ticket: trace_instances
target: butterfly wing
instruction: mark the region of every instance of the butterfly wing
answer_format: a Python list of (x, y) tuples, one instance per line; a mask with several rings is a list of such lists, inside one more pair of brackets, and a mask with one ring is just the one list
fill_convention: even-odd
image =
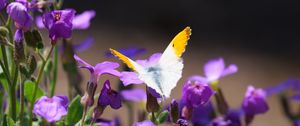
[(160, 86), (165, 97), (169, 97), (171, 93), (171, 91), (176, 85), (180, 78), (182, 77), (183, 61), (181, 57), (184, 52), (189, 39), (191, 34), (191, 30), (190, 27), (186, 27), (184, 30), (177, 34), (168, 46), (162, 55), (159, 61), (159, 65), (161, 68), (161, 81)]
[(129, 58), (128, 57), (113, 49), (110, 49), (111, 52), (121, 60), (130, 68), (136, 72), (138, 73), (138, 78), (143, 81), (144, 81), (146, 85), (152, 88), (158, 92), (158, 93), (162, 94), (161, 89), (158, 85), (157, 83), (161, 83), (156, 80), (160, 80), (159, 77), (161, 76), (158, 76), (152, 72), (149, 72), (147, 68), (145, 68)]

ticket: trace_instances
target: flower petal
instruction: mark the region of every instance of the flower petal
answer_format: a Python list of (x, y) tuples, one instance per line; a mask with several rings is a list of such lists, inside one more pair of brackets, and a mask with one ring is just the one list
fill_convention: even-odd
[(233, 64), (232, 64), (228, 66), (223, 72), (221, 76), (223, 77), (237, 72), (238, 70), (238, 69), (237, 65)]
[(144, 83), (143, 81), (138, 78), (138, 74), (134, 72), (121, 72), (120, 80), (123, 82), (124, 86), (127, 86), (131, 84), (140, 84)]
[(73, 46), (74, 50), (78, 51), (76, 52), (81, 52), (86, 50), (91, 47), (92, 44), (94, 40), (92, 37), (87, 37), (84, 41), (77, 45), (75, 45)]
[(75, 16), (73, 20), (73, 29), (85, 29), (89, 28), (90, 24), (90, 20), (95, 17), (96, 13), (94, 10), (89, 10), (87, 11), (86, 11), (81, 14)]
[(205, 64), (204, 69), (205, 74), (207, 78), (207, 80), (211, 82), (212, 81), (218, 80), (221, 76), (223, 72), (225, 67), (224, 60), (221, 58), (217, 59), (215, 59), (208, 61), (209, 62)]
[(106, 62), (98, 63), (95, 67), (95, 74), (101, 75), (102, 74), (110, 74), (118, 77), (122, 74), (118, 71), (116, 70), (115, 69), (119, 67), (119, 64), (114, 62), (104, 61)]
[(83, 60), (75, 54), (74, 56), (73, 56), (75, 60), (79, 63), (85, 65), (80, 67), (82, 68), (86, 68), (87, 69), (92, 73), (94, 73), (95, 69), (94, 71), (94, 67), (89, 64)]
[(36, 21), (36, 26), (41, 29), (45, 28), (45, 26), (43, 22), (43, 20), (41, 16), (36, 16), (38, 17), (34, 17), (36, 18), (35, 23)]
[(145, 101), (147, 97), (146, 94), (146, 92), (142, 89), (132, 89), (130, 90), (125, 90), (121, 91), (121, 96), (122, 96), (124, 100), (132, 101), (136, 102)]

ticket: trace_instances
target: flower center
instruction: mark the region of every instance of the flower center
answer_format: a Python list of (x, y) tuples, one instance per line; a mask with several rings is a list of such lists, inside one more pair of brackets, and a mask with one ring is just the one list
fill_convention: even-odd
[(55, 13), (54, 15), (54, 19), (55, 21), (59, 21), (61, 17), (61, 13)]
[(45, 102), (52, 103), (53, 101), (53, 99), (49, 98), (45, 100), (47, 101)]

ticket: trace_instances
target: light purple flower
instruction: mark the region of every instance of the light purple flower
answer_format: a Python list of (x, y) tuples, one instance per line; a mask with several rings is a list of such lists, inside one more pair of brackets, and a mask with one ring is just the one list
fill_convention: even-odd
[(252, 86), (248, 86), (245, 96), (245, 97), (242, 104), (242, 108), (246, 115), (252, 115), (261, 114), (267, 112), (269, 109), (269, 107), (266, 100), (266, 92), (262, 89), (256, 89)]
[(118, 77), (120, 76), (120, 72), (116, 70), (115, 69), (119, 67), (119, 64), (114, 62), (104, 61), (106, 62), (99, 63), (95, 66), (93, 66), (89, 64), (76, 55), (74, 55), (74, 59), (79, 63), (83, 65), (82, 67), (81, 65), (81, 68), (85, 68), (89, 70), (91, 74), (91, 78), (90, 80), (96, 83), (98, 82), (98, 77), (103, 74), (108, 74), (113, 75)]
[[(89, 28), (91, 19), (95, 17), (96, 13), (94, 10), (87, 10), (89, 11), (84, 11), (84, 12), (80, 14), (75, 16), (72, 22), (73, 26), (72, 29), (85, 29)], [(45, 25), (43, 23), (42, 17), (38, 17), (40, 16), (36, 17), (36, 24), (38, 28), (45, 28)]]
[(3, 7), (4, 9), (7, 4), (7, 0), (0, 0), (0, 11), (1, 9), (2, 11)]
[(207, 125), (209, 126), (231, 126), (231, 121), (229, 120), (227, 120), (222, 117), (218, 117), (214, 119), (210, 122), (211, 123)]
[(24, 40), (23, 35), (23, 31), (21, 29), (17, 29), (14, 35), (14, 42), (21, 43), (19, 42), (23, 42), (23, 38)]
[(55, 41), (60, 38), (69, 38), (71, 37), (73, 24), (72, 23), (75, 14), (75, 10), (71, 9), (66, 9), (68, 10), (55, 10), (47, 13), (43, 15), (43, 23), (45, 26), (49, 31), (49, 36), (52, 41)]
[(121, 96), (122, 96), (124, 100), (138, 102), (142, 101), (146, 101), (147, 95), (146, 97), (146, 92), (142, 89), (128, 89), (130, 90), (125, 90), (121, 91)]
[(202, 106), (208, 102), (211, 96), (215, 93), (209, 86), (209, 85), (204, 82), (202, 82), (191, 80), (189, 80), (185, 82), (183, 89), (182, 100), (187, 107), (192, 108), (192, 107), (195, 108)]
[(96, 13), (94, 10), (87, 10), (89, 11), (84, 11), (84, 12), (80, 14), (75, 16), (73, 20), (73, 29), (85, 29), (89, 28), (91, 19), (95, 17)]
[(300, 91), (300, 81), (295, 79), (289, 79), (281, 83), (274, 86), (271, 86), (264, 89), (266, 92), (267, 96), (271, 96), (271, 95), (280, 93), (285, 91), (289, 89), (292, 89), (298, 91), (296, 90)]
[(60, 120), (63, 115), (64, 117), (67, 113), (68, 105), (68, 100), (66, 96), (54, 96), (51, 98), (46, 97), (48, 96), (43, 96), (35, 102), (33, 112), (34, 113), (39, 116), (43, 117), (45, 119), (49, 122), (54, 122)]
[(154, 123), (149, 120), (145, 120), (141, 122), (137, 122), (132, 125), (134, 126), (156, 126)]
[(27, 8), (22, 3), (18, 2), (13, 2), (11, 3), (7, 6), (6, 10), (8, 14), (12, 19), (15, 23), (15, 26), (19, 29), (27, 30), (31, 27), (33, 19), (32, 18), (29, 13)]
[(143, 84), (144, 82), (138, 78), (138, 74), (135, 72), (121, 72), (120, 80), (123, 82), (124, 86), (127, 86), (131, 84)]
[(210, 83), (218, 80), (223, 77), (237, 72), (238, 71), (238, 67), (234, 64), (230, 64), (226, 69), (225, 64), (223, 58), (217, 58), (219, 59), (214, 59), (209, 61), (204, 65), (204, 69), (205, 77), (200, 76), (196, 75), (195, 75), (190, 78), (197, 78), (198, 80), (207, 81), (205, 82)]
[(106, 80), (101, 91), (98, 101), (98, 105), (102, 106), (106, 106), (110, 105), (112, 109), (118, 109), (122, 106), (121, 102), (121, 98), (122, 99), (120, 94), (116, 91), (111, 88), (110, 83), (108, 80)]
[(189, 126), (189, 124), (187, 120), (183, 119), (178, 119), (176, 123), (177, 124), (179, 124), (175, 126)]

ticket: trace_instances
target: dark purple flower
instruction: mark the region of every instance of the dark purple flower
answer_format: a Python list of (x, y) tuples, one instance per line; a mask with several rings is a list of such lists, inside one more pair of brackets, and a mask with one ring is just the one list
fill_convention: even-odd
[(191, 78), (192, 78), (204, 81), (207, 83), (211, 83), (217, 81), (221, 78), (228, 75), (235, 73), (238, 71), (238, 67), (234, 64), (230, 64), (226, 69), (225, 64), (223, 58), (217, 58), (219, 59), (214, 59), (209, 61), (204, 65), (204, 69), (205, 77), (204, 77), (197, 75), (191, 76)]
[(114, 109), (118, 109), (122, 106), (121, 104), (121, 100), (122, 98), (120, 94), (116, 91), (112, 89), (111, 88), (110, 83), (107, 79), (104, 84), (99, 97), (98, 101), (98, 105), (102, 106), (106, 106), (109, 105)]
[(224, 119), (229, 120), (230, 120), (231, 124), (230, 126), (242, 126), (242, 124), (240, 120), (240, 118), (242, 114), (243, 113), (239, 110), (229, 110), (227, 114), (226, 113), (226, 118)]
[[(119, 49), (118, 51), (128, 57), (132, 59), (134, 59), (137, 55), (144, 54), (146, 51), (146, 49), (142, 48), (135, 48), (131, 47), (133, 48), (127, 48)], [(114, 57), (114, 56), (110, 51), (106, 51), (105, 54), (105, 56), (111, 58), (109, 57)]]
[(22, 42), (24, 38), (23, 35), (23, 31), (21, 29), (17, 29), (14, 35), (14, 42)]
[(187, 120), (183, 119), (178, 119), (176, 123), (176, 126), (189, 126), (189, 124)]
[(105, 61), (106, 62), (99, 63), (95, 66), (93, 66), (89, 64), (76, 55), (74, 55), (74, 59), (79, 63), (83, 65), (82, 67), (81, 65), (81, 68), (85, 68), (89, 70), (91, 74), (91, 78), (90, 81), (97, 83), (98, 81), (98, 77), (103, 74), (108, 74), (113, 75), (118, 77), (120, 76), (120, 72), (116, 70), (115, 69), (119, 67), (119, 64), (117, 63)]
[(1, 9), (2, 11), (3, 7), (4, 9), (7, 4), (7, 0), (0, 0), (0, 11)]
[[(214, 116), (213, 112), (214, 114), (213, 106), (211, 102), (208, 102), (208, 103), (202, 106), (195, 108), (193, 108), (192, 114), (190, 119), (193, 124), (198, 125), (205, 125), (209, 123), (213, 117)], [(181, 106), (183, 106), (182, 104)]]
[(260, 114), (264, 113), (268, 111), (269, 107), (266, 100), (266, 92), (262, 89), (256, 89), (252, 86), (248, 86), (245, 96), (245, 97), (242, 104), (242, 108), (246, 115), (253, 115)]
[(125, 90), (121, 91), (121, 95), (124, 100), (137, 102), (146, 101), (147, 95), (146, 97), (146, 92), (142, 89), (128, 89), (130, 90)]
[(293, 126), (300, 126), (300, 121), (298, 120), (296, 121), (295, 121)]
[(207, 125), (210, 126), (231, 126), (231, 124), (230, 120), (227, 120), (222, 117), (218, 117), (214, 119)]
[(196, 108), (200, 106), (202, 106), (209, 101), (210, 97), (215, 93), (205, 82), (201, 82), (192, 80), (188, 80), (184, 85), (183, 90), (182, 100), (186, 106), (192, 108), (192, 107)]
[(43, 19), (42, 19), (45, 26), (49, 31), (49, 36), (52, 41), (55, 41), (60, 38), (69, 38), (71, 37), (73, 24), (72, 23), (75, 14), (75, 10), (71, 9), (66, 9), (68, 10), (55, 10), (47, 13), (43, 15)]
[[(72, 29), (85, 29), (89, 28), (91, 19), (95, 17), (96, 13), (94, 10), (87, 10), (89, 11), (84, 11), (84, 12), (78, 15), (74, 15), (76, 16), (74, 17), (72, 22), (73, 26)], [(36, 17), (36, 24), (38, 28), (45, 28), (45, 25), (43, 23), (42, 17), (38, 17), (40, 16)]]
[(15, 23), (15, 26), (19, 29), (27, 30), (31, 27), (33, 19), (30, 15), (27, 8), (22, 3), (18, 2), (13, 2), (8, 5), (6, 10), (8, 14), (12, 19)]
[(141, 122), (137, 122), (132, 125), (134, 126), (156, 126), (154, 123), (149, 120), (145, 120)]
[(45, 119), (49, 122), (54, 122), (60, 120), (62, 116), (63, 116), (67, 114), (68, 104), (68, 100), (66, 96), (54, 96), (51, 98), (46, 97), (48, 96), (43, 96), (35, 102), (33, 112), (34, 113), (39, 116), (43, 117)]

